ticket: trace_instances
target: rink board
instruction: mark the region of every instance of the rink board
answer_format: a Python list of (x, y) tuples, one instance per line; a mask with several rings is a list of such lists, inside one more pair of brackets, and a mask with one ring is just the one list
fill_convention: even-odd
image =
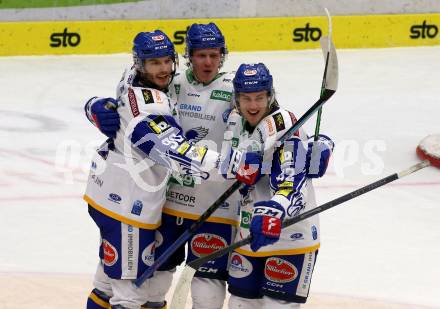
[[(121, 21), (21, 22), (8, 22), (0, 23), (0, 56), (13, 55), (94, 54), (126, 53), (130, 50), (133, 37), (140, 31), (149, 31), (160, 28), (173, 40), (179, 53), (183, 52), (184, 39), (187, 27), (194, 22), (205, 23), (212, 21), (216, 22), (226, 36), (229, 51), (257, 51), (311, 49), (319, 47), (319, 38), (328, 33), (326, 16), (310, 17), (256, 18), (208, 19)], [(409, 46), (424, 46), (440, 44), (440, 14), (410, 14), (404, 15), (333, 16), (333, 37), (337, 48), (371, 48)]]

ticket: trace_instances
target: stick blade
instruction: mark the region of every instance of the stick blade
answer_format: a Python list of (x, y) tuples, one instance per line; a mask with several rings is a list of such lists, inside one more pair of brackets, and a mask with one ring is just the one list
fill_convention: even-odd
[(184, 268), (180, 276), (173, 295), (169, 309), (184, 309), (186, 305), (187, 298), (190, 290), (192, 279), (196, 273), (196, 269), (192, 268), (187, 265)]
[(440, 168), (440, 134), (434, 134), (426, 137), (420, 142), (416, 149), (416, 152), (419, 157), (423, 160), (428, 160), (431, 164), (433, 166)]
[(324, 55), (324, 58), (327, 59), (327, 54), (329, 58), (328, 61), (328, 65), (326, 75), (324, 88), (336, 91), (338, 86), (338, 62), (336, 50), (333, 41), (327, 36), (323, 36), (320, 40), (321, 47)]

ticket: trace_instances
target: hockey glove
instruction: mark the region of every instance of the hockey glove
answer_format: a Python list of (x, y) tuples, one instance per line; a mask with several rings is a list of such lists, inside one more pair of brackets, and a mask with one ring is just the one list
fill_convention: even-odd
[(334, 147), (334, 143), (328, 136), (320, 134), (317, 141), (313, 141), (313, 138), (309, 138), (307, 155), (306, 166), (307, 177), (314, 178), (318, 178), (322, 177), (325, 173), (327, 169), (329, 160)]
[(116, 138), (116, 133), (120, 127), (120, 117), (117, 111), (117, 101), (112, 98), (96, 98), (96, 97), (89, 100), (86, 104), (85, 108), (88, 119), (104, 134), (108, 137), (112, 138)]
[(243, 183), (248, 185), (252, 185), (256, 183), (261, 176), (262, 157), (260, 152), (242, 152), (236, 149), (231, 149), (227, 158), (222, 165), (222, 173), (224, 178), (229, 179), (234, 178)]
[(255, 252), (259, 250), (263, 246), (272, 244), (278, 241), (281, 233), (281, 225), (285, 215), (285, 209), (278, 203), (271, 200), (255, 203), (252, 218), (250, 225), (250, 232), (252, 237), (252, 241), (250, 245), (251, 249)]

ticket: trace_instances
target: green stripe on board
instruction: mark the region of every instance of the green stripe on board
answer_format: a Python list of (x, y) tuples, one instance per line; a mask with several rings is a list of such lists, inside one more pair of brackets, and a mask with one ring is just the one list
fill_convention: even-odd
[(26, 0), (0, 0), (0, 9), (31, 8), (39, 8), (58, 7), (81, 6), (93, 5), (104, 4), (125, 3), (130, 2), (138, 2), (141, 0)]

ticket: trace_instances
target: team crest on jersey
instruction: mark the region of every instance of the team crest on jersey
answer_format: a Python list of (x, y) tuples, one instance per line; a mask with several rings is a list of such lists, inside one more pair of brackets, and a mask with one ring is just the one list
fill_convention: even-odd
[(298, 277), (298, 271), (296, 267), (291, 263), (287, 261), (280, 258), (275, 257), (271, 257), (267, 259), (264, 271), (264, 275), (268, 280), (279, 283), (285, 283), (290, 282), (294, 280)]
[(194, 255), (198, 257), (204, 256), (212, 253), (215, 251), (225, 248), (228, 245), (225, 239), (217, 235), (205, 233), (201, 233), (203, 234), (198, 234), (192, 239), (191, 244), (191, 249)]
[(154, 103), (154, 100), (153, 95), (151, 91), (147, 89), (141, 89), (145, 104), (149, 104)]
[(196, 143), (203, 139), (208, 135), (209, 131), (209, 129), (199, 126), (200, 127), (193, 128), (185, 132), (185, 136), (188, 140), (193, 142)]
[(278, 132), (283, 130), (285, 129), (285, 125), (283, 117), (281, 113), (278, 113), (272, 116), (275, 122), (275, 125), (276, 129)]
[(104, 239), (102, 241), (102, 247), (104, 256), (103, 259), (103, 263), (107, 266), (112, 266), (117, 262), (118, 258), (118, 253), (116, 249), (111, 243)]

